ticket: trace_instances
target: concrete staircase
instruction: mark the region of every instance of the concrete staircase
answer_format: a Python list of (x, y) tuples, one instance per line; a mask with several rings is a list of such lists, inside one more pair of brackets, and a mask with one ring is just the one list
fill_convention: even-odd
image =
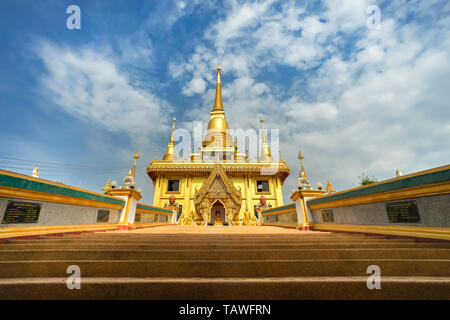
[[(59, 236), (42, 236), (38, 239), (11, 239), (0, 245), (0, 299), (352, 299), (450, 299), (450, 242), (422, 241), (377, 236), (305, 231), (275, 227), (196, 227), (165, 226), (128, 231), (121, 231)], [(69, 276), (66, 272), (69, 265), (78, 265), (81, 271), (81, 289), (68, 290), (66, 283)], [(366, 283), (369, 276), (366, 271), (371, 264), (381, 268), (381, 290), (369, 290)]]

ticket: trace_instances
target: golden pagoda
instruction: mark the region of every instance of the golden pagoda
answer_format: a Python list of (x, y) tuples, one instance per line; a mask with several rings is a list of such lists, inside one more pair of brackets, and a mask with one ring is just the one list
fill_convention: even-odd
[(207, 130), (200, 147), (197, 153), (191, 153), (188, 160), (177, 159), (174, 146), (175, 117), (173, 121), (171, 137), (167, 150), (162, 160), (153, 159), (151, 163), (147, 168), (147, 173), (152, 180), (155, 188), (153, 205), (162, 206), (168, 203), (171, 196), (175, 196), (180, 209), (177, 218), (179, 222), (194, 220), (197, 225), (246, 225), (256, 225), (256, 209), (262, 196), (275, 207), (283, 205), (282, 186), (290, 171), (284, 160), (274, 161), (264, 131), (264, 119), (260, 119), (262, 131), (262, 146), (259, 160), (249, 160), (247, 153), (238, 153), (238, 143), (237, 138), (233, 141), (226, 118), (222, 100), (221, 85), (221, 78), (222, 68), (218, 66), (215, 98)]

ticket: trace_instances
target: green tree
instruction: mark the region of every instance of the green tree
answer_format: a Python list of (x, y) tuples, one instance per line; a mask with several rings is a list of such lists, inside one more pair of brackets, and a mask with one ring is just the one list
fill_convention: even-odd
[(359, 176), (360, 182), (359, 182), (361, 186), (362, 186), (378, 182), (378, 179), (373, 176), (371, 178), (367, 175), (364, 173), (362, 173), (362, 176)]

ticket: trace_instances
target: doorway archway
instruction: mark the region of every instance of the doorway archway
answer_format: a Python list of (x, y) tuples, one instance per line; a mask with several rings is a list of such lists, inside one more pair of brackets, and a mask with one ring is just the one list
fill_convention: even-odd
[(211, 211), (209, 224), (214, 224), (215, 221), (217, 216), (218, 215), (223, 225), (225, 225), (227, 224), (225, 216), (225, 208), (221, 201), (217, 200), (212, 204), (211, 209)]

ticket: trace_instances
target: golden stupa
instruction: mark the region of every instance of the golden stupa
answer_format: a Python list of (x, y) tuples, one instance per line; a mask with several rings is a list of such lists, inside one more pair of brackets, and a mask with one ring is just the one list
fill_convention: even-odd
[(221, 67), (217, 66), (217, 79), (214, 105), (210, 113), (210, 120), (200, 148), (197, 153), (191, 153), (188, 160), (176, 159), (174, 141), (175, 117), (173, 123), (171, 137), (165, 154), (162, 160), (153, 159), (151, 163), (147, 168), (147, 173), (152, 180), (155, 188), (153, 205), (164, 206), (173, 194), (176, 198), (179, 208), (177, 220), (181, 222), (189, 220), (193, 214), (197, 225), (219, 224), (230, 225), (254, 225), (258, 218), (256, 210), (262, 195), (271, 206), (276, 207), (283, 205), (282, 186), (290, 171), (284, 160), (274, 161), (270, 149), (264, 130), (264, 119), (260, 119), (262, 131), (262, 144), (259, 160), (249, 160), (247, 153), (239, 153), (237, 139), (233, 142), (225, 115), (222, 98), (221, 87)]

